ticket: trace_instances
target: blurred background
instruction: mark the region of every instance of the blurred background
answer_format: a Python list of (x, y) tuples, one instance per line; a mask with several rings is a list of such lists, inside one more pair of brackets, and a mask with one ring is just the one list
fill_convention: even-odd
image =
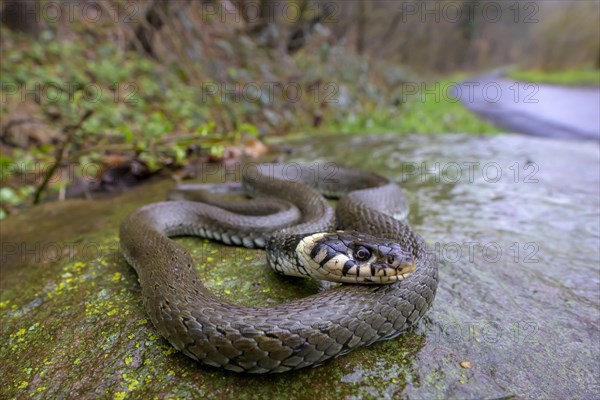
[[(361, 134), (396, 133), (439, 134), (450, 133), (495, 134), (513, 126), (470, 112), (464, 97), (455, 95), (460, 82), (482, 76), (527, 83), (585, 89), (597, 99), (600, 62), (600, 1), (503, 1), (471, 0), (459, 1), (213, 0), (85, 1), (4, 0), (0, 2), (1, 29), (0, 134), (2, 179), (0, 219), (26, 205), (75, 196), (91, 197), (120, 190), (153, 177), (169, 177), (179, 180), (194, 176), (194, 166), (205, 162), (226, 163), (245, 153), (262, 156), (269, 151), (267, 144), (286, 137), (332, 133)], [(519, 87), (503, 86), (512, 96)]]

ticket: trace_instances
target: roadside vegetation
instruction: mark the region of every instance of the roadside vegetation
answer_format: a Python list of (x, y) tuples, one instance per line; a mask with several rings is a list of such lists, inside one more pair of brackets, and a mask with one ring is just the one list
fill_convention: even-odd
[[(506, 2), (502, 15), (510, 16), (491, 24), (481, 12), (488, 1), (464, 2), (478, 7), (471, 13), (464, 12), (459, 19), (444, 18), (432, 25), (419, 12), (425, 11), (415, 2), (358, 2), (303, 0), (254, 0), (251, 8), (246, 0), (205, 0), (194, 2), (109, 0), (92, 4), (97, 18), (88, 17), (76, 3), (58, 18), (48, 18), (48, 12), (67, 2), (5, 0), (0, 2), (0, 181), (0, 219), (25, 206), (50, 200), (80, 197), (94, 198), (104, 193), (122, 190), (153, 177), (168, 177), (179, 180), (194, 176), (195, 165), (208, 162), (225, 163), (243, 154), (262, 155), (266, 153), (265, 139), (290, 135), (455, 133), (492, 134), (499, 130), (471, 114), (454, 98), (451, 87), (463, 77), (526, 58), (526, 66), (542, 70), (575, 68), (593, 62), (598, 40), (593, 16), (597, 6), (584, 1), (564, 8), (531, 1), (519, 8)], [(581, 46), (575, 48), (565, 39), (575, 35)], [(530, 25), (527, 19), (535, 17), (542, 22)], [(524, 76), (536, 81), (546, 74)], [(599, 78), (585, 72), (585, 81)], [(570, 73), (563, 73), (561, 79), (572, 79)], [(433, 2), (436, 7), (445, 7), (445, 2)], [(462, 2), (450, 2), (454, 10)], [(294, 18), (288, 11), (297, 10)]]
[(588, 68), (584, 69), (571, 69), (559, 71), (527, 70), (517, 70), (509, 72), (508, 76), (513, 79), (523, 81), (529, 82), (550, 84), (572, 86), (600, 86), (600, 69)]
[[(167, 65), (132, 51), (121, 51), (110, 42), (83, 35), (74, 40), (58, 42), (50, 29), (37, 40), (3, 29), (1, 79), (2, 153), (0, 157), (2, 218), (22, 205), (47, 199), (86, 195), (124, 181), (133, 184), (154, 175), (172, 176), (178, 179), (186, 178), (186, 166), (197, 162), (218, 161), (239, 155), (243, 151), (260, 154), (265, 151), (261, 143), (267, 137), (298, 133), (308, 134), (441, 133), (461, 132), (492, 133), (497, 130), (464, 109), (450, 91), (454, 80), (436, 81), (434, 77), (423, 77), (392, 64), (370, 62), (362, 57), (345, 53), (343, 47), (330, 47), (327, 61), (302, 52), (289, 60), (295, 71), (304, 71), (303, 75), (292, 76), (249, 40), (243, 42), (254, 61), (228, 67), (224, 79), (210, 74), (210, 65), (197, 64), (207, 80), (199, 82), (191, 79), (176, 65)], [(261, 69), (271, 70), (279, 88), (260, 78)]]

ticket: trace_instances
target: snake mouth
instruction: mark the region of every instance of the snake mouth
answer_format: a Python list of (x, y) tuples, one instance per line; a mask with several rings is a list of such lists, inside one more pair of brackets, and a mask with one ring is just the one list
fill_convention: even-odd
[(344, 274), (344, 269), (343, 267), (341, 276), (334, 277), (333, 273), (328, 275), (327, 279), (335, 279), (339, 282), (345, 283), (366, 284), (388, 284), (402, 281), (407, 278), (410, 274), (416, 270), (416, 263), (412, 263), (408, 264), (403, 264), (397, 267), (391, 267), (387, 265), (375, 264), (364, 266), (355, 266), (349, 269), (348, 268)]
[(356, 279), (350, 282), (368, 284), (382, 284), (398, 282), (407, 278), (410, 274), (416, 270), (416, 263), (412, 263), (410, 264), (404, 264), (396, 268), (391, 268), (386, 266), (376, 271), (376, 273), (372, 275), (352, 277)]

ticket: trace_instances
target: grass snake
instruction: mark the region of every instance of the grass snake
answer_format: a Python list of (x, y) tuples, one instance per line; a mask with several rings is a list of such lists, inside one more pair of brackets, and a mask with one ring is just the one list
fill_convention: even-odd
[[(303, 168), (291, 178), (281, 166), (267, 168), (256, 164), (254, 173), (244, 173), (243, 188), (255, 198), (246, 204), (221, 200), (206, 194), (194, 199), (194, 191), (182, 197), (201, 201), (180, 200), (155, 203), (139, 208), (127, 217), (120, 227), (121, 250), (125, 258), (136, 270), (141, 286), (144, 306), (157, 331), (176, 348), (201, 363), (237, 372), (262, 373), (283, 372), (316, 365), (377, 341), (395, 337), (417, 322), (427, 311), (435, 296), (438, 281), (437, 264), (427, 253), (424, 240), (405, 223), (392, 217), (389, 213), (408, 212), (407, 202), (400, 188), (388, 179), (375, 174), (338, 167), (325, 178)], [(214, 296), (201, 282), (189, 252), (168, 237), (190, 235), (218, 240), (227, 244), (266, 249), (269, 262), (276, 271), (297, 276), (311, 275), (317, 278), (358, 284), (344, 284), (308, 297), (269, 307), (248, 307), (231, 304)], [(330, 196), (340, 196), (335, 212), (320, 192)]]

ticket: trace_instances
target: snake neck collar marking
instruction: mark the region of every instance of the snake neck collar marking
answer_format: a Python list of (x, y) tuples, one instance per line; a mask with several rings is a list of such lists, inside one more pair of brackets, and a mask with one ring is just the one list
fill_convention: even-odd
[(349, 231), (339, 231), (332, 233), (318, 233), (304, 236), (299, 240), (295, 250), (295, 257), (299, 262), (293, 265), (302, 265), (301, 269), (296, 267), (297, 276), (311, 276), (317, 279), (346, 283), (379, 284), (398, 282), (404, 279), (415, 270), (416, 264), (413, 256), (395, 243), (358, 232)]

